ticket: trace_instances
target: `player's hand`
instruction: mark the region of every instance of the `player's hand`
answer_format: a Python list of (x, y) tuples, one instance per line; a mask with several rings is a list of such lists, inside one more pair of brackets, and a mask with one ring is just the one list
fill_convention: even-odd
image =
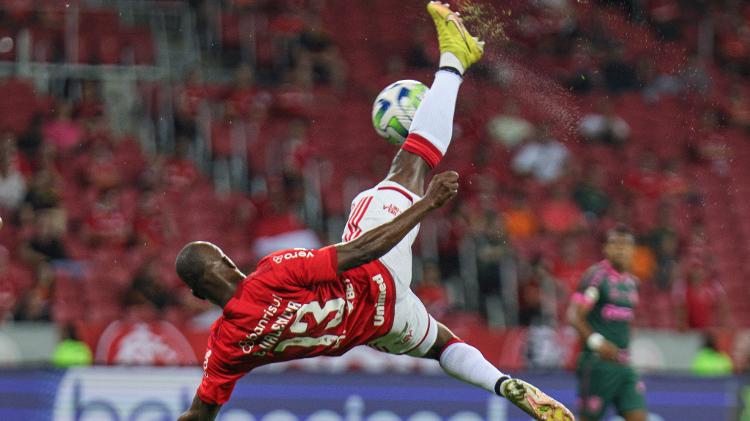
[(616, 362), (620, 362), (620, 352), (619, 348), (609, 341), (605, 340), (601, 345), (597, 351), (596, 351), (600, 357), (605, 360)]
[(435, 175), (430, 182), (425, 195), (424, 200), (429, 204), (432, 209), (438, 208), (444, 205), (447, 201), (451, 199), (457, 194), (459, 185), (458, 181), (459, 177), (458, 173), (454, 171), (447, 171), (442, 173)]

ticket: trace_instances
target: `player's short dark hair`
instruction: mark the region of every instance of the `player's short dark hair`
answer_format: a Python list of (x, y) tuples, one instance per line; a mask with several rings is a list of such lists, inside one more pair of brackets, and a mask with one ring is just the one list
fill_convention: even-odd
[(625, 236), (629, 237), (635, 241), (635, 233), (628, 225), (620, 223), (615, 226), (607, 231), (606, 236), (606, 241), (609, 241), (612, 237), (619, 236)]
[(212, 246), (210, 243), (200, 242), (191, 242), (184, 246), (177, 256), (175, 263), (175, 268), (178, 275), (187, 285), (194, 289), (202, 283), (206, 268), (209, 263), (210, 257), (210, 250)]

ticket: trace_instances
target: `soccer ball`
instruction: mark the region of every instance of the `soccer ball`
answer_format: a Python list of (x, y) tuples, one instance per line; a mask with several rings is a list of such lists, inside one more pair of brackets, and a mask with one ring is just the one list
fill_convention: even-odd
[(373, 124), (376, 132), (390, 143), (399, 146), (403, 143), (408, 135), (410, 126), (417, 109), (428, 90), (427, 86), (418, 81), (412, 80), (401, 80), (388, 86), (380, 92), (374, 103), (372, 113)]

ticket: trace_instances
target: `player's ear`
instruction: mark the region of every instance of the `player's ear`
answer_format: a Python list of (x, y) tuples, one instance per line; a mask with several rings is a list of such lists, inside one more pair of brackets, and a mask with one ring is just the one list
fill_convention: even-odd
[(237, 267), (236, 265), (228, 256), (224, 255), (222, 257), (222, 262), (223, 262), (233, 269), (237, 269)]

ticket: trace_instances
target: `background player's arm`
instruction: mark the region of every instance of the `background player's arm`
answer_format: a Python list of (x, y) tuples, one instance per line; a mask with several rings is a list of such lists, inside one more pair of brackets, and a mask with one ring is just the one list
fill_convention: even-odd
[(213, 421), (216, 417), (222, 405), (209, 404), (204, 402), (196, 395), (192, 403), (191, 407), (178, 418), (178, 421)]
[(458, 173), (451, 171), (435, 175), (431, 181), (426, 194), (422, 200), (418, 201), (412, 206), (389, 222), (370, 230), (351, 242), (335, 245), (338, 259), (338, 268), (339, 273), (375, 260), (381, 257), (394, 247), (431, 211), (440, 207), (457, 194), (458, 186)]
[(586, 343), (603, 358), (612, 361), (619, 361), (619, 349), (612, 343), (605, 339), (598, 333), (593, 330), (587, 321), (587, 317), (598, 299), (599, 290), (594, 286), (588, 286), (584, 291), (576, 293), (571, 303), (567, 314), (569, 323), (574, 327), (582, 339)]

